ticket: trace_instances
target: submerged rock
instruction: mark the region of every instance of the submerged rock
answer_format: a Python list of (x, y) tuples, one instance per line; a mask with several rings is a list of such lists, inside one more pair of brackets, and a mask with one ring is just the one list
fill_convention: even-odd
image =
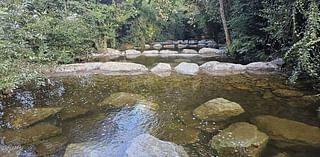
[(18, 129), (26, 127), (45, 119), (59, 112), (62, 108), (38, 108), (24, 109), (20, 107), (16, 107), (18, 108), (9, 109), (6, 113), (5, 118), (4, 116), (5, 121), (9, 122), (11, 127), (14, 129)]
[(180, 74), (187, 75), (197, 75), (197, 74), (199, 71), (199, 66), (197, 64), (193, 63), (188, 63), (185, 62), (181, 63), (177, 66), (175, 68), (176, 72)]
[(101, 102), (99, 105), (102, 106), (107, 106), (109, 105), (115, 107), (132, 106), (136, 104), (138, 100), (142, 100), (145, 98), (142, 95), (129, 93), (123, 92), (118, 92), (120, 93), (116, 93), (112, 94)]
[(281, 118), (276, 117), (267, 115), (262, 115), (264, 116), (259, 116), (255, 118), (254, 123), (259, 129), (267, 134), (273, 142), (274, 145), (281, 148), (292, 147), (296, 147), (300, 146), (320, 148), (320, 128), (318, 127), (312, 126), (299, 122)]
[(219, 157), (239, 157), (237, 156), (246, 157), (259, 157), (266, 146), (268, 141), (268, 137), (266, 134), (259, 131), (256, 126), (250, 124), (245, 122), (238, 122), (240, 123), (235, 123), (231, 125), (220, 133), (212, 138), (211, 142), (211, 147), (217, 151), (219, 155)]
[(64, 157), (105, 157), (104, 153), (105, 154), (106, 153), (102, 145), (99, 150), (98, 145), (99, 147), (98, 142), (84, 142), (82, 143), (73, 143), (68, 145), (65, 152)]
[(126, 156), (129, 157), (188, 157), (188, 155), (184, 149), (184, 148), (180, 146), (170, 142), (162, 141), (148, 134), (142, 134), (132, 140), (132, 143), (126, 151)]
[(273, 92), (276, 96), (283, 97), (302, 97), (304, 94), (302, 92), (293, 90), (285, 89), (276, 89), (278, 90), (274, 90)]
[(21, 130), (5, 130), (4, 132), (0, 132), (0, 136), (2, 141), (4, 141), (5, 144), (12, 145), (21, 145), (33, 143), (37, 143), (41, 140), (46, 139), (50, 137), (56, 136), (62, 133), (62, 129), (59, 128), (53, 125), (44, 123), (40, 123), (28, 128)]
[(215, 61), (210, 61), (200, 66), (200, 70), (205, 73), (210, 75), (217, 76), (223, 76), (230, 75), (241, 74), (246, 72), (246, 66), (240, 64), (226, 63), (219, 62)]
[(24, 149), (20, 146), (12, 146), (4, 145), (0, 144), (0, 156), (3, 157), (20, 157), (20, 155), (23, 150)]
[(74, 118), (79, 116), (84, 115), (90, 111), (88, 109), (77, 106), (66, 106), (66, 107), (62, 109), (59, 113), (59, 117), (61, 120), (65, 120)]
[(62, 136), (57, 136), (59, 137), (55, 137), (45, 140), (41, 141), (40, 144), (37, 145), (36, 148), (37, 155), (41, 156), (45, 156), (53, 154), (57, 152), (62, 149), (62, 147), (66, 145), (68, 141), (66, 137)]
[(243, 108), (238, 104), (234, 102), (232, 102), (223, 98), (215, 98), (217, 99), (213, 99), (203, 104), (194, 110), (193, 113), (197, 118), (203, 120), (222, 121), (227, 119), (231, 117), (240, 115), (240, 114), (245, 112)]
[(183, 124), (175, 122), (175, 123), (168, 124), (164, 129), (165, 135), (164, 139), (175, 142), (175, 143), (180, 144), (190, 144), (195, 143), (199, 141), (199, 138), (200, 130), (195, 128), (195, 127), (183, 125)]
[(170, 64), (166, 63), (161, 63), (157, 64), (153, 69), (152, 67), (151, 72), (161, 77), (167, 77), (171, 75), (172, 69)]
[(279, 153), (274, 156), (272, 157), (287, 157), (289, 156), (285, 153)]

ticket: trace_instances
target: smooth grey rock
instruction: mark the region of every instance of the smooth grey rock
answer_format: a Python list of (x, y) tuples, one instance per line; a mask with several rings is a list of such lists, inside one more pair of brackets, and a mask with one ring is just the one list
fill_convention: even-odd
[(98, 142), (84, 142), (82, 143), (73, 143), (68, 145), (65, 152), (64, 157), (105, 157), (106, 151), (105, 153), (104, 147), (99, 145)]
[(243, 108), (237, 103), (227, 100), (223, 98), (215, 98), (217, 99), (213, 99), (203, 104), (196, 108), (193, 112), (194, 116), (202, 120), (221, 121), (229, 119), (231, 117), (237, 116), (245, 112)]
[(188, 63), (184, 62), (182, 63), (181, 63), (177, 66), (175, 67), (175, 71), (180, 74), (187, 75), (197, 75), (199, 71), (199, 66), (197, 64), (193, 63)]
[(150, 70), (145, 66), (140, 64), (124, 62), (107, 62), (101, 64), (100, 69), (104, 74), (111, 75), (134, 75), (145, 74)]
[(198, 52), (196, 50), (192, 49), (184, 49), (183, 48), (182, 53), (187, 54), (197, 54)]
[(274, 73), (278, 71), (279, 67), (276, 65), (269, 62), (254, 62), (252, 63), (251, 63), (247, 65), (246, 64), (247, 71), (248, 73), (257, 74), (265, 74)]
[(159, 50), (162, 48), (162, 45), (159, 43), (155, 44), (153, 46), (154, 49)]
[(149, 44), (145, 44), (144, 49), (146, 50), (151, 49), (151, 46)]
[(188, 47), (188, 45), (186, 44), (179, 44), (177, 45), (178, 49), (183, 49)]
[(203, 48), (199, 50), (199, 53), (202, 54), (220, 54), (225, 53), (223, 51), (218, 49), (212, 48)]
[(163, 45), (163, 48), (166, 49), (174, 49), (175, 47), (175, 45)]
[(167, 50), (162, 50), (161, 49), (160, 54), (177, 54), (178, 52), (177, 51)]
[(167, 77), (171, 75), (172, 69), (171, 65), (167, 63), (161, 63), (157, 64), (153, 69), (152, 67), (151, 72), (161, 77)]
[(100, 62), (93, 62), (89, 63), (85, 63), (71, 64), (69, 64), (60, 66), (55, 69), (55, 73), (69, 73), (82, 72), (86, 72), (94, 70), (98, 70), (102, 63)]
[(126, 58), (133, 59), (139, 57), (141, 54), (141, 52), (137, 50), (131, 49), (130, 50), (126, 50), (126, 52), (125, 50)]
[(148, 134), (142, 134), (132, 140), (132, 143), (126, 151), (126, 156), (129, 157), (188, 157), (188, 155), (184, 149), (180, 146), (170, 142), (162, 141)]
[(240, 123), (235, 123), (231, 125), (227, 128), (225, 129), (217, 135), (214, 136), (211, 141), (211, 147), (217, 151), (219, 155), (219, 157), (259, 157), (262, 153), (268, 142), (268, 136), (264, 133), (259, 131), (256, 126), (253, 125), (245, 122), (238, 122)]
[(255, 118), (253, 122), (259, 129), (260, 130), (266, 133), (270, 138), (270, 139), (274, 141), (275, 142), (271, 143), (280, 148), (290, 148), (290, 147), (294, 148), (303, 146), (307, 148), (313, 147), (314, 148), (320, 148), (320, 128), (315, 126), (308, 125), (300, 122), (295, 121), (282, 118), (280, 118), (268, 115), (263, 115)]
[(218, 44), (213, 40), (209, 40), (208, 42), (207, 40), (207, 47), (210, 48), (218, 48)]
[(214, 61), (210, 61), (200, 66), (200, 70), (205, 73), (210, 75), (217, 76), (221, 76), (232, 75), (241, 74), (246, 72), (246, 66), (240, 64), (226, 63)]
[(285, 61), (281, 58), (277, 58), (279, 59), (272, 60), (270, 63), (274, 64), (280, 67), (282, 67), (285, 63)]
[(157, 54), (161, 53), (157, 50), (146, 50), (148, 51), (144, 51), (143, 54)]

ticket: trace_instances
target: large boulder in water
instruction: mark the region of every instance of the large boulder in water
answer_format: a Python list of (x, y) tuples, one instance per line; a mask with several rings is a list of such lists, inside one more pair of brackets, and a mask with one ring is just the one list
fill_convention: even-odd
[(157, 64), (153, 69), (152, 67), (151, 72), (161, 77), (167, 77), (171, 75), (172, 69), (170, 64), (166, 63), (161, 63)]
[(124, 62), (107, 62), (101, 64), (99, 69), (103, 74), (110, 75), (134, 75), (145, 74), (150, 70), (145, 66), (140, 64)]
[(28, 128), (20, 130), (5, 130), (4, 132), (0, 132), (1, 141), (4, 141), (5, 144), (12, 145), (21, 145), (35, 143), (39, 142), (41, 140), (46, 139), (50, 137), (56, 136), (62, 133), (62, 129), (50, 124), (42, 123), (40, 123)]
[(4, 117), (5, 121), (9, 122), (11, 127), (14, 129), (18, 129), (26, 127), (45, 119), (59, 112), (62, 108), (38, 108), (24, 109), (20, 107), (16, 107), (18, 108), (13, 108), (8, 110), (5, 115)]
[(125, 51), (126, 57), (127, 58), (131, 59), (139, 57), (141, 54), (141, 52), (137, 50), (131, 49)]
[(67, 106), (65, 107), (58, 113), (59, 117), (61, 120), (65, 120), (75, 118), (79, 116), (84, 115), (89, 112), (89, 109), (83, 108), (79, 106)]
[(215, 98), (217, 99), (213, 99), (203, 104), (194, 110), (193, 113), (197, 118), (203, 120), (222, 121), (234, 116), (240, 115), (241, 113), (245, 112), (243, 108), (238, 104), (234, 102), (227, 100), (223, 98)]
[(282, 148), (290, 148), (290, 147), (294, 148), (303, 146), (308, 147), (320, 148), (320, 128), (318, 127), (308, 125), (303, 123), (282, 118), (280, 118), (268, 115), (263, 115), (255, 118), (253, 122), (259, 129), (260, 130), (266, 133), (270, 138), (275, 146)]
[(254, 63), (249, 63), (251, 64), (246, 65), (247, 71), (248, 73), (257, 74), (268, 74), (277, 72), (277, 71), (281, 68), (275, 64), (274, 64), (270, 62), (252, 62)]
[(204, 63), (204, 64), (200, 66), (200, 70), (205, 73), (214, 76), (221, 76), (232, 75), (241, 74), (246, 72), (246, 66), (240, 64), (226, 63), (215, 61), (209, 61), (211, 62)]
[(184, 149), (184, 148), (176, 144), (170, 142), (162, 141), (148, 134), (142, 134), (132, 140), (132, 143), (126, 151), (126, 156), (129, 157), (188, 157), (188, 155)]
[(238, 122), (240, 123), (235, 123), (231, 125), (227, 128), (225, 129), (217, 135), (214, 136), (211, 141), (211, 147), (216, 150), (218, 151), (219, 157), (259, 157), (266, 146), (268, 141), (268, 137), (266, 134), (259, 131), (256, 126), (250, 124), (245, 122)]
[(181, 63), (177, 66), (175, 68), (176, 72), (180, 74), (187, 75), (197, 75), (197, 74), (199, 71), (199, 66), (197, 64), (193, 63), (188, 63), (185, 62)]

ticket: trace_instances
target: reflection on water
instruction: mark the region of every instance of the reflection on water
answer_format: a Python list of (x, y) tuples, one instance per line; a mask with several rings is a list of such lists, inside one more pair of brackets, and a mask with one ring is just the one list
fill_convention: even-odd
[[(191, 77), (175, 75), (165, 78), (161, 78), (151, 75), (142, 76), (123, 77), (99, 76), (71, 77), (53, 78), (51, 80), (53, 86), (40, 88), (31, 86), (27, 86), (17, 92), (15, 97), (7, 99), (0, 103), (0, 108), (8, 109), (14, 107), (58, 107), (67, 108), (72, 106), (90, 110), (84, 114), (75, 114), (79, 116), (65, 120), (61, 120), (58, 115), (53, 115), (40, 122), (50, 123), (62, 129), (62, 136), (67, 137), (69, 143), (83, 143), (78, 145), (80, 153), (87, 153), (99, 156), (121, 157), (133, 138), (143, 133), (149, 133), (158, 138), (176, 143), (182, 143), (191, 157), (204, 156), (214, 156), (213, 150), (207, 144), (215, 133), (209, 133), (212, 128), (222, 129), (229, 124), (243, 121), (248, 122), (254, 117), (259, 115), (268, 114), (302, 122), (311, 125), (320, 126), (320, 122), (317, 118), (317, 104), (304, 101), (299, 97), (291, 97), (287, 98), (275, 96), (272, 91), (276, 89), (288, 89), (301, 90), (307, 95), (316, 94), (306, 89), (295, 89), (284, 84), (284, 80), (272, 76), (268, 77), (248, 76), (244, 75), (223, 77), (212, 77), (200, 75)], [(223, 122), (223, 124), (196, 120), (191, 113), (197, 107), (207, 101), (220, 97), (239, 103), (246, 112), (240, 116)], [(103, 108), (97, 105), (112, 93), (125, 92), (142, 95), (160, 106), (156, 111), (149, 110), (140, 104), (133, 107), (113, 108), (109, 107)], [(290, 150), (281, 149), (268, 146), (263, 157), (268, 157), (278, 152), (287, 152), (294, 157), (303, 157)], [(37, 152), (37, 143), (26, 145), (26, 152)], [(61, 146), (62, 150), (53, 154), (58, 157), (64, 156), (65, 146)], [(308, 153), (308, 157), (316, 157), (319, 151)], [(77, 110), (67, 113), (77, 112)]]

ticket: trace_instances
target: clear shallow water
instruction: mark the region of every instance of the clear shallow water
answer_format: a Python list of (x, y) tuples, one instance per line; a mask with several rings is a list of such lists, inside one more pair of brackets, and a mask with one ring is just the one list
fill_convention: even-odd
[[(18, 90), (15, 96), (1, 102), (5, 110), (10, 107), (19, 106), (28, 108), (37, 107), (79, 107), (88, 109), (89, 112), (76, 118), (63, 121), (56, 116), (51, 117), (45, 121), (62, 128), (62, 135), (68, 139), (68, 143), (73, 143), (93, 141), (93, 147), (87, 148), (99, 154), (102, 150), (108, 156), (122, 156), (133, 138), (142, 133), (147, 132), (161, 139), (174, 142), (183, 145), (188, 152), (190, 156), (214, 156), (215, 152), (207, 144), (214, 134), (199, 130), (208, 128), (220, 128), (221, 124), (210, 122), (201, 122), (187, 115), (197, 107), (207, 101), (216, 98), (222, 97), (238, 103), (244, 108), (246, 112), (240, 116), (236, 117), (224, 122), (222, 125), (227, 125), (234, 122), (246, 121), (248, 122), (257, 115), (268, 114), (302, 122), (316, 126), (320, 126), (320, 122), (317, 118), (316, 108), (316, 104), (307, 104), (299, 98), (286, 98), (274, 97), (267, 99), (263, 98), (264, 94), (278, 88), (292, 88), (285, 85), (283, 79), (276, 79), (280, 76), (269, 77), (261, 76), (244, 76), (244, 75), (221, 77), (213, 77), (202, 75), (192, 77), (175, 75), (165, 78), (161, 78), (151, 75), (142, 75), (144, 76), (118, 77), (101, 76), (69, 77), (51, 78), (51, 86), (38, 88), (31, 86)], [(138, 106), (131, 108), (127, 107), (116, 109), (99, 107), (98, 105), (103, 99), (116, 92), (126, 92), (140, 94), (157, 103), (160, 105), (160, 109), (156, 111), (147, 110)], [(280, 150), (269, 144), (263, 156), (268, 157), (277, 152), (289, 152), (292, 157), (316, 157), (320, 152), (317, 150), (306, 152), (302, 150)], [(34, 147), (27, 147), (27, 152), (24, 156), (29, 156), (32, 154)], [(64, 147), (58, 152), (52, 156), (63, 156)], [(199, 139), (196, 143), (190, 144), (194, 139), (194, 135), (198, 135)], [(307, 89), (301, 89), (306, 94), (315, 94)], [(191, 127), (190, 123), (196, 123)]]

